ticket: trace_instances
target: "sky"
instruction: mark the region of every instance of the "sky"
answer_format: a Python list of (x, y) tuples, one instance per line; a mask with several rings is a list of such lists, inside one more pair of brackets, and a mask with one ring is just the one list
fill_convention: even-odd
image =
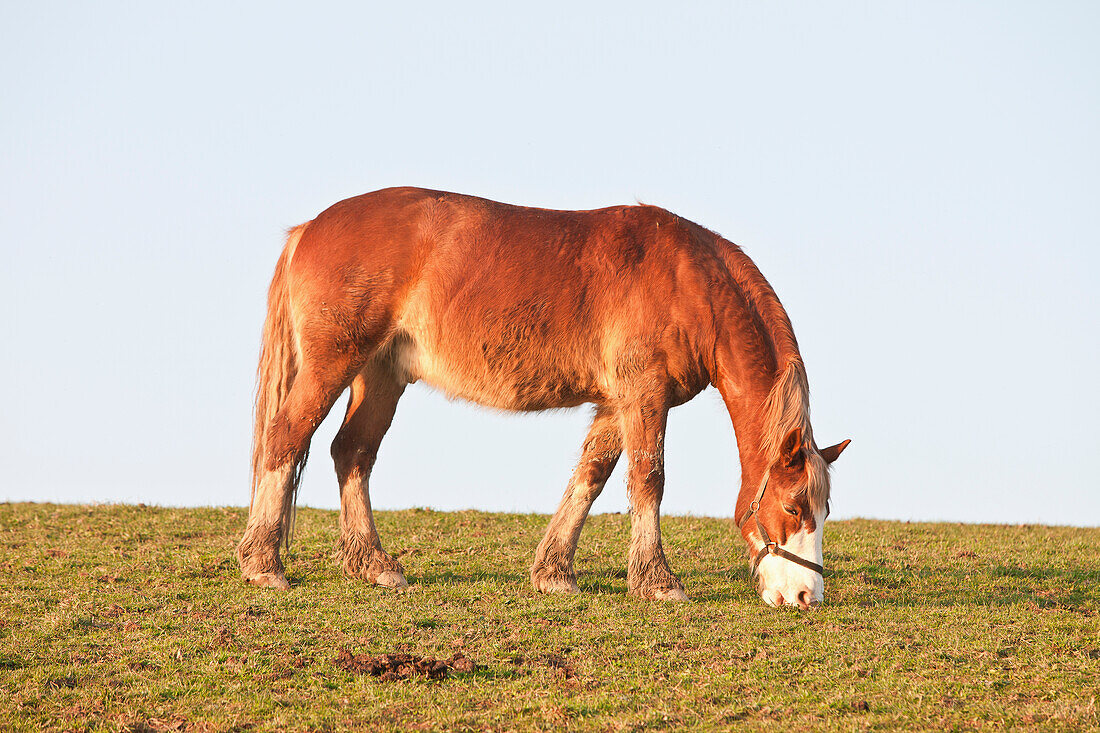
[[(267, 286), (286, 231), (341, 199), (388, 186), (415, 185), (547, 208), (584, 209), (641, 201), (662, 206), (740, 243), (768, 277), (790, 314), (809, 373), (814, 433), (821, 446), (852, 438), (832, 477), (834, 517), (1100, 526), (1100, 317), (1100, 4), (998, 2), (974, 3), (488, 3), (292, 4), (270, 3), (2, 3), (0, 58), (0, 442), (5, 460), (0, 501), (123, 502), (187, 506), (247, 504), (252, 392)], [(579, 454), (589, 408), (512, 416), (453, 401), (417, 383), (406, 391), (371, 478), (374, 507), (553, 512)], [(735, 438), (718, 394), (712, 388), (669, 415), (664, 514), (731, 516), (740, 480)], [(341, 402), (316, 434), (299, 504), (336, 508), (339, 494), (327, 449), (343, 411)], [(595, 505), (597, 513), (627, 509), (622, 464)]]

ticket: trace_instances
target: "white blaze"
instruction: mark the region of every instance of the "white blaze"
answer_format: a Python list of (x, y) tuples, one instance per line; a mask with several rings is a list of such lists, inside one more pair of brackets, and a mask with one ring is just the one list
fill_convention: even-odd
[[(799, 594), (808, 590), (811, 603), (823, 601), (824, 586), (822, 576), (816, 572), (779, 556), (768, 554), (759, 563), (758, 572), (761, 582), (761, 594), (764, 601), (773, 606), (788, 605), (798, 605)], [(822, 539), (825, 516), (822, 510), (815, 518), (815, 530), (809, 531), (805, 524), (796, 532), (789, 536), (781, 548), (801, 558), (823, 565)], [(757, 539), (759, 549), (761, 540)]]

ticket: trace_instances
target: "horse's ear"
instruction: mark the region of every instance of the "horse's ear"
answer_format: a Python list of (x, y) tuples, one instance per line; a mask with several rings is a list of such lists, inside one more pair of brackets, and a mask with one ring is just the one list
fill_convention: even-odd
[(803, 459), (802, 448), (803, 434), (801, 428), (795, 427), (785, 437), (781, 446), (781, 458), (787, 465), (792, 467), (799, 463)]
[(830, 464), (834, 462), (850, 443), (851, 439), (846, 439), (840, 443), (820, 450), (820, 454), (825, 461)]

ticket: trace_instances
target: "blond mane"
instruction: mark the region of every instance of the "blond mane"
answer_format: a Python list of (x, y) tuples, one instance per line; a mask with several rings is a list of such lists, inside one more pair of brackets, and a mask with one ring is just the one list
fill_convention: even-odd
[(772, 465), (781, 458), (784, 441), (792, 431), (801, 431), (801, 449), (805, 455), (806, 484), (802, 491), (807, 495), (812, 510), (817, 513), (824, 509), (829, 496), (828, 466), (815, 449), (810, 416), (808, 382), (804, 365), (800, 357), (795, 356), (789, 359), (778, 375), (764, 403), (765, 425), (762, 437), (762, 450), (768, 465)]

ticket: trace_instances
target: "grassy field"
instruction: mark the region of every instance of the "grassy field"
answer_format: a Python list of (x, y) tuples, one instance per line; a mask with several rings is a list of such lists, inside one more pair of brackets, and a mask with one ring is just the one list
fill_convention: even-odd
[[(0, 504), (0, 729), (183, 730), (500, 729), (966, 729), (991, 728), (1076, 729), (1100, 726), (1100, 530), (833, 520), (826, 528), (826, 606), (808, 613), (767, 609), (749, 587), (743, 551), (729, 520), (671, 517), (664, 520), (666, 548), (693, 601), (672, 606), (627, 598), (624, 562), (630, 521), (623, 515), (595, 516), (586, 527), (577, 559), (581, 596), (538, 596), (528, 585), (527, 570), (547, 517), (419, 510), (378, 513), (383, 539), (404, 564), (412, 587), (402, 594), (343, 579), (331, 559), (336, 533), (335, 513), (302, 509), (287, 572), (295, 588), (282, 594), (252, 588), (240, 581), (232, 550), (245, 522), (245, 510)], [(461, 653), (481, 666), (440, 680), (389, 681), (348, 671), (336, 661), (344, 650), (354, 655), (400, 652), (446, 659)]]

